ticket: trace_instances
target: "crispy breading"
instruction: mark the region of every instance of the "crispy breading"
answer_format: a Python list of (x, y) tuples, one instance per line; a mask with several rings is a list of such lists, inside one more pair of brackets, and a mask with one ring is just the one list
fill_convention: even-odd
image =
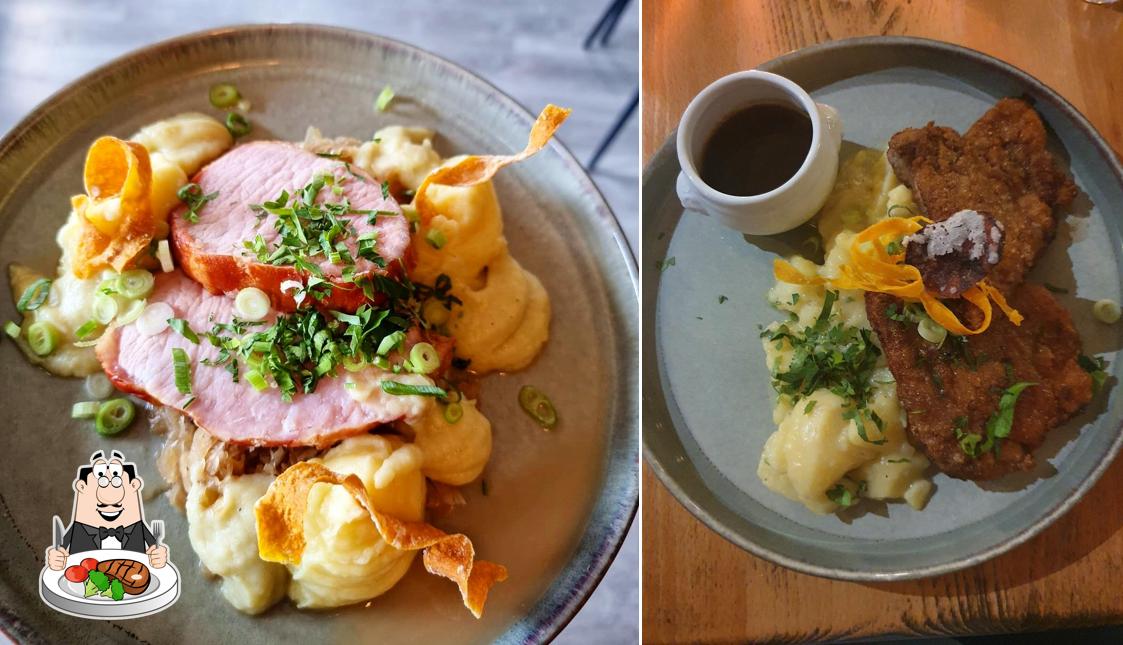
[(991, 283), (1007, 294), (1023, 281), (1026, 274), (1055, 234), (1057, 221), (1054, 209), (1067, 207), (1076, 196), (1076, 187), (1070, 177), (1060, 169), (1046, 146), (1046, 132), (1039, 116), (1027, 103), (1018, 99), (1003, 99), (988, 111), (962, 136), (952, 129), (931, 123), (921, 128), (910, 128), (897, 133), (890, 140), (887, 156), (897, 177), (913, 191), (914, 199), (928, 217), (936, 221), (943, 221), (960, 210), (971, 209), (992, 216), (1003, 224), (1006, 236), (1002, 258), (989, 274)]
[[(996, 317), (989, 328), (978, 336), (948, 337), (941, 348), (920, 338), (915, 322), (893, 320), (887, 310), (895, 304), (895, 312), (903, 311), (903, 301), (889, 295), (871, 292), (865, 295), (868, 318), (878, 336), (897, 385), (897, 395), (908, 415), (907, 431), (912, 444), (922, 450), (941, 471), (961, 479), (986, 480), (1035, 466), (1032, 451), (1041, 445), (1047, 432), (1072, 416), (1092, 398), (1092, 379), (1077, 363), (1082, 344), (1067, 311), (1042, 286), (1026, 283), (1015, 289), (1009, 302), (1026, 316), (1020, 327), (1003, 317)], [(1036, 383), (1022, 392), (1014, 408), (1013, 427), (1008, 438), (1000, 440), (998, 454), (990, 451), (977, 457), (968, 456), (957, 438), (956, 429), (986, 437), (985, 425), (998, 408), (1002, 391), (1017, 382)], [(979, 311), (962, 300), (947, 301), (961, 318), (978, 317)]]

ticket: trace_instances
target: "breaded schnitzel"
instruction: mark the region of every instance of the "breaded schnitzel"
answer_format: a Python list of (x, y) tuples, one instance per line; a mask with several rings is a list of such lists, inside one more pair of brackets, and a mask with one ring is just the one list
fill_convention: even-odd
[(962, 136), (950, 128), (929, 124), (921, 128), (910, 128), (897, 133), (890, 140), (887, 155), (896, 176), (911, 189), (916, 202), (930, 219), (941, 222), (960, 210), (968, 209), (987, 214), (1002, 223), (1006, 235), (1002, 258), (989, 274), (991, 283), (1007, 294), (1020, 283), (1054, 235), (1057, 222), (1054, 209), (1068, 206), (1076, 196), (1076, 188), (1071, 178), (1058, 167), (1053, 157), (1045, 148), (1046, 134), (1040, 118), (1028, 104), (1018, 99), (1002, 99), (988, 111)]
[[(871, 292), (865, 294), (868, 319), (878, 336), (897, 385), (897, 395), (908, 415), (907, 431), (912, 444), (922, 450), (941, 471), (958, 478), (985, 480), (1034, 467), (1032, 451), (1041, 445), (1047, 432), (1073, 415), (1092, 398), (1092, 377), (1076, 363), (1081, 351), (1081, 341), (1067, 312), (1044, 287), (1027, 283), (1015, 288), (1008, 301), (1026, 317), (1019, 328), (1002, 316), (995, 316), (986, 332), (972, 336), (948, 336), (941, 347), (920, 338), (915, 321), (893, 319), (903, 317), (904, 303), (894, 296)], [(1009, 436), (995, 441), (998, 450), (978, 450), (987, 436), (986, 425), (999, 410), (1004, 391), (1020, 381), (1036, 384), (1025, 388), (1016, 399)], [(950, 300), (945, 303), (973, 327), (981, 312), (963, 300)]]

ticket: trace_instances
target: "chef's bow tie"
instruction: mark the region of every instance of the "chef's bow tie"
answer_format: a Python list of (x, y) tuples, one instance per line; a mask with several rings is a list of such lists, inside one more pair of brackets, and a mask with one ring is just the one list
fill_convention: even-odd
[(115, 527), (116, 528), (99, 527), (99, 537), (102, 541), (108, 536), (113, 536), (119, 541), (123, 541), (124, 537), (124, 527), (120, 526)]

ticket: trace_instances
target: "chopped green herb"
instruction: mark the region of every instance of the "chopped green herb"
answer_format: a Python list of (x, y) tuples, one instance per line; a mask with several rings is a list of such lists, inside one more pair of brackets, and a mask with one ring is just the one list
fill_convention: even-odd
[(979, 455), (994, 448), (996, 455), (999, 448), (1000, 440), (1008, 436), (1012, 429), (1015, 406), (1020, 395), (1026, 388), (1036, 385), (1036, 383), (1024, 382), (1019, 382), (1007, 388), (1000, 397), (998, 409), (988, 420), (985, 425), (986, 439), (979, 447)]
[(797, 291), (796, 293), (792, 293), (790, 300), (790, 305), (793, 306), (797, 305), (800, 299), (800, 295)]
[(199, 344), (199, 337), (191, 328), (185, 319), (172, 318), (167, 320), (170, 327), (188, 340), (194, 344)]
[(1077, 357), (1078, 365), (1087, 372), (1091, 376), (1093, 383), (1093, 390), (1096, 394), (1101, 390), (1107, 378), (1106, 363), (1102, 357), (1090, 357), (1082, 354)]
[(718, 300), (718, 304), (723, 304), (730, 299), (727, 296), (723, 295), (719, 295)]
[(886, 252), (890, 255), (896, 255), (902, 252), (903, 248), (900, 241), (895, 240), (888, 243), (885, 247)]
[(197, 223), (199, 219), (199, 213), (207, 202), (214, 200), (220, 194), (216, 191), (208, 194), (203, 194), (202, 189), (197, 183), (188, 183), (178, 189), (177, 194), (177, 198), (189, 207), (183, 214), (183, 218), (190, 223)]
[(675, 266), (676, 260), (674, 256), (672, 256), (660, 261), (656, 260), (655, 265), (657, 271), (662, 272), (670, 267)]
[(851, 506), (857, 501), (851, 490), (841, 483), (835, 485), (826, 492), (828, 499), (842, 507), (846, 508)]
[(810, 399), (804, 408), (804, 414), (810, 414), (816, 405), (818, 401), (815, 399)]
[(1051, 284), (1046, 282), (1042, 284), (1047, 290), (1053, 293), (1060, 294), (1068, 294), (1069, 290), (1065, 288), (1057, 286)]
[(887, 459), (886, 463), (896, 464), (897, 463), (911, 463), (911, 460), (907, 458), (896, 458), (892, 459)]

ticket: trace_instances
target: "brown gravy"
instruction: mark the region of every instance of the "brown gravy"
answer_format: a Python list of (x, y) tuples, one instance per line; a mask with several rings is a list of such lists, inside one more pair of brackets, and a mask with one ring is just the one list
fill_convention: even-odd
[(701, 157), (700, 170), (701, 179), (708, 185), (718, 191), (732, 196), (749, 196), (763, 194), (781, 186), (799, 170), (808, 154), (812, 137), (812, 124), (807, 114), (788, 105), (772, 103), (762, 103), (746, 107), (730, 115), (718, 125), (705, 144)]

